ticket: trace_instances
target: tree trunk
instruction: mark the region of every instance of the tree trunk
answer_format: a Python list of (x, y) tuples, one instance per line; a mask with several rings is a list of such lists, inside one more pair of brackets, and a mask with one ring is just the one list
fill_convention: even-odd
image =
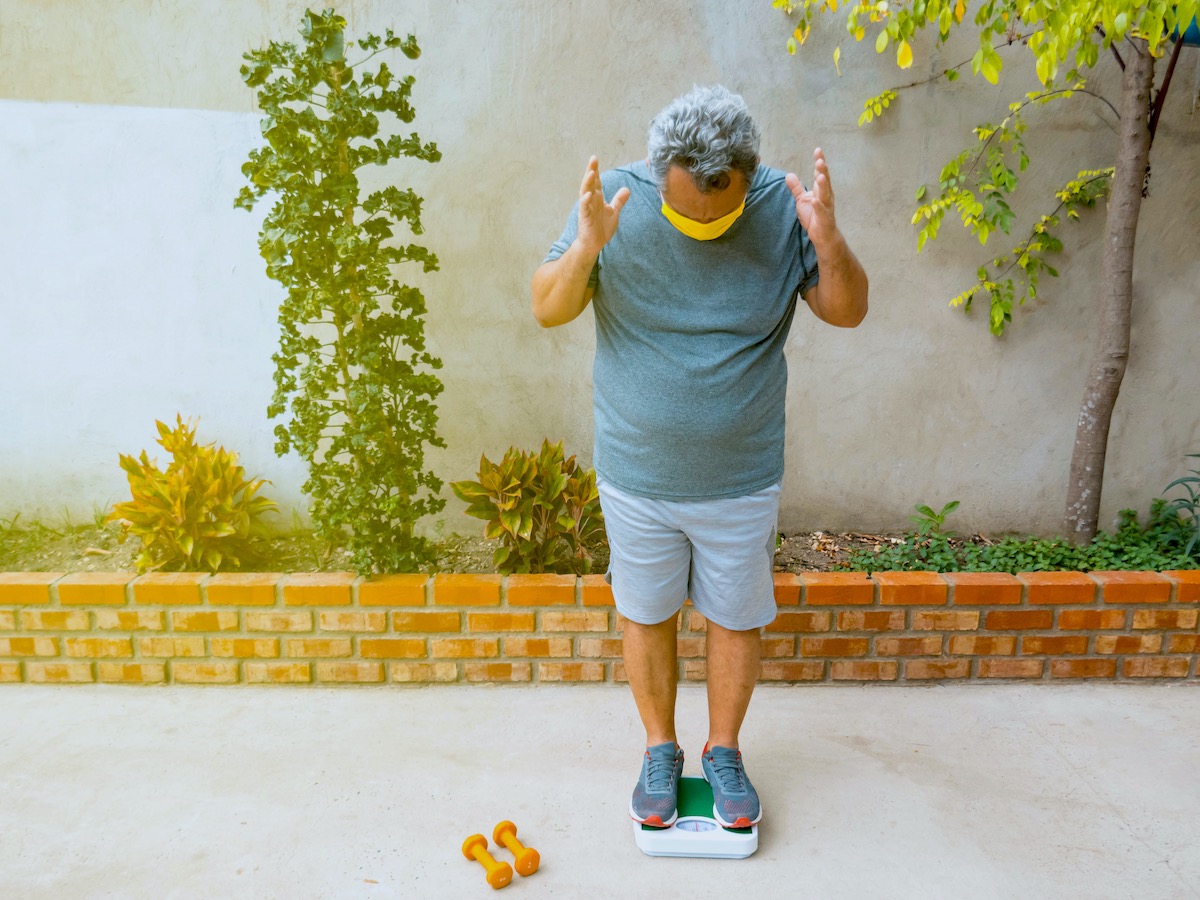
[(1100, 327), (1080, 410), (1070, 470), (1064, 526), (1067, 537), (1076, 545), (1087, 544), (1096, 534), (1098, 521), (1108, 435), (1113, 411), (1126, 368), (1129, 348), (1135, 239), (1150, 148), (1149, 114), (1154, 62), (1143, 40), (1130, 38), (1134, 51), (1127, 60), (1123, 75), (1121, 104), (1120, 141), (1107, 212), (1102, 268)]

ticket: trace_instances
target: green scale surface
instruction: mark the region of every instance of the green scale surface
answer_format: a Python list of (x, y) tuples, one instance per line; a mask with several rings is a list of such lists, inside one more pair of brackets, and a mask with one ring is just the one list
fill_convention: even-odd
[[(706, 779), (694, 777), (681, 777), (679, 784), (677, 806), (679, 818), (697, 817), (713, 820), (713, 795), (711, 786)], [(733, 833), (746, 835), (751, 833), (751, 828), (722, 828), (722, 830)], [(641, 825), (642, 830), (654, 832), (663, 830), (651, 826)]]

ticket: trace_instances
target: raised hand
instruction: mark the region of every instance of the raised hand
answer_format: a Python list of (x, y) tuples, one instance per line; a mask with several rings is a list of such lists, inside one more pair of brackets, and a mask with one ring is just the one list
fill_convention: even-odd
[(837, 227), (834, 212), (834, 197), (827, 164), (822, 149), (816, 148), (814, 152), (814, 172), (811, 190), (805, 190), (795, 173), (787, 173), (785, 180), (795, 199), (797, 217), (814, 244), (819, 247), (837, 237)]
[(605, 202), (600, 176), (597, 156), (591, 156), (580, 187), (577, 238), (581, 246), (588, 254), (597, 256), (613, 235), (618, 225), (620, 212), (630, 195), (628, 187), (619, 189), (610, 202)]

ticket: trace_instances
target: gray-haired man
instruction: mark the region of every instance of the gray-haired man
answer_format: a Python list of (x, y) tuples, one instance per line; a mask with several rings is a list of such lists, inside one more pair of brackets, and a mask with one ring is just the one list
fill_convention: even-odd
[(533, 313), (545, 328), (574, 320), (591, 301), (597, 326), (594, 374), (595, 464), (611, 551), (609, 575), (617, 609), (626, 619), (623, 642), (625, 667), (647, 738), (641, 773), (629, 807), (635, 821), (666, 827), (675, 822), (677, 788), (683, 765), (674, 723), (677, 680), (676, 615), (687, 597), (706, 619), (709, 729), (701, 770), (714, 789), (715, 815), (726, 827), (744, 827), (761, 820), (761, 805), (742, 763), (737, 739), (760, 669), (761, 629), (775, 618), (772, 564), (783, 463), (786, 374), (784, 346), (799, 296), (820, 319), (837, 326), (855, 327), (867, 313), (868, 278), (836, 226), (828, 167), (820, 149), (816, 149), (812, 190), (805, 190), (796, 175), (758, 164), (759, 132), (741, 97), (717, 86), (696, 88), (673, 102), (651, 122), (647, 160), (602, 173), (592, 156), (565, 231), (532, 278)]

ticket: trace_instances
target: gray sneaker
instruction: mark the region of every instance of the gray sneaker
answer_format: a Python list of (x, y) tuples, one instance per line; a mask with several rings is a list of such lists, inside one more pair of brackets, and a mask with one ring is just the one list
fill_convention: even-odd
[(758, 796), (743, 767), (740, 751), (736, 749), (720, 747), (709, 748), (706, 744), (701, 760), (702, 774), (712, 787), (714, 799), (714, 816), (721, 825), (727, 828), (747, 828), (761, 821), (762, 811)]
[(644, 755), (641, 774), (633, 792), (630, 804), (630, 816), (641, 824), (664, 828), (672, 826), (677, 818), (678, 787), (684, 764), (684, 753), (674, 742), (667, 742), (647, 748)]

